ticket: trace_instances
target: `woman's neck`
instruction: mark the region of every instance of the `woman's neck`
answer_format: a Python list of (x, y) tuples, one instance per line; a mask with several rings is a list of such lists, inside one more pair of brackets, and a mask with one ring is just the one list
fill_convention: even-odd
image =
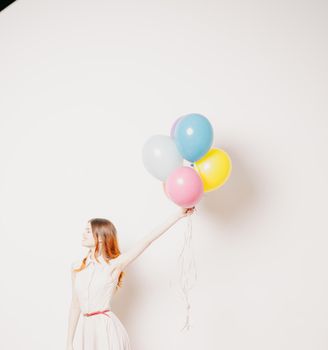
[[(90, 255), (91, 259), (95, 260), (96, 256), (95, 251), (95, 247), (92, 247), (90, 250)], [(101, 255), (100, 250), (101, 252), (101, 246), (98, 248), (100, 248), (97, 256), (100, 256)]]

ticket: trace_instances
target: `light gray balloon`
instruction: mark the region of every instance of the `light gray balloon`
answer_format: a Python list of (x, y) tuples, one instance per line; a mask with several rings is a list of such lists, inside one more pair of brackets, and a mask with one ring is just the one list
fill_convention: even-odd
[(142, 150), (142, 156), (144, 165), (148, 172), (161, 181), (165, 181), (172, 171), (179, 167), (183, 166), (183, 159), (177, 148), (174, 140), (170, 136), (162, 135), (157, 134), (150, 137), (145, 143)]

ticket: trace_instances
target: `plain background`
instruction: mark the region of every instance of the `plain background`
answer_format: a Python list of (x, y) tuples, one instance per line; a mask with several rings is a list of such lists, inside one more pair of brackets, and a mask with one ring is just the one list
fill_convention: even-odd
[(179, 333), (186, 313), (175, 283), (170, 288), (169, 282), (174, 274), (186, 224), (181, 221), (155, 242), (127, 269), (123, 287), (116, 296), (113, 307), (130, 335), (133, 350), (196, 349), (223, 350), (323, 350), (328, 348), (327, 159), (327, 79), (328, 41), (327, 2), (310, 0), (246, 1), (144, 1), (19, 0), (0, 13), (0, 144), (1, 166), (0, 179), (1, 251), (0, 348), (5, 349), (59, 350), (65, 348), (68, 311), (71, 294), (70, 264), (87, 253), (81, 246), (81, 236), (87, 220), (93, 217), (106, 217), (118, 227), (120, 247), (123, 251), (178, 209), (165, 196), (160, 183), (144, 169), (141, 157), (142, 144), (153, 134), (168, 134), (175, 119), (186, 113), (197, 112), (208, 116), (214, 128), (216, 146), (225, 149), (232, 157), (233, 171), (228, 182), (221, 188), (204, 196), (193, 219), (193, 243), (199, 280), (191, 293), (191, 331)]

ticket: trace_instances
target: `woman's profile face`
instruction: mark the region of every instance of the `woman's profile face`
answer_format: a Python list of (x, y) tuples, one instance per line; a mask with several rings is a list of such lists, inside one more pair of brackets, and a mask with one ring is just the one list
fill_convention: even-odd
[(82, 246), (89, 247), (93, 247), (95, 246), (95, 242), (92, 231), (91, 223), (88, 221), (86, 225), (85, 229), (82, 236)]

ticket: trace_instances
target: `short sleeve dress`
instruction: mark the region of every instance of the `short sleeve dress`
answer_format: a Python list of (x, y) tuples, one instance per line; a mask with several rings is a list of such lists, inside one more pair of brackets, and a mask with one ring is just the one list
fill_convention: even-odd
[[(131, 350), (130, 340), (126, 329), (112, 309), (112, 300), (118, 280), (119, 274), (110, 263), (106, 263), (102, 256), (98, 257), (99, 262), (92, 259), (89, 252), (86, 262), (86, 268), (79, 272), (76, 272), (73, 287), (75, 290), (79, 303), (82, 315), (82, 350)], [(92, 315), (90, 313), (106, 310), (110, 310), (103, 313)], [(72, 263), (74, 268), (78, 267), (76, 263)], [(84, 315), (89, 313), (89, 317)]]

